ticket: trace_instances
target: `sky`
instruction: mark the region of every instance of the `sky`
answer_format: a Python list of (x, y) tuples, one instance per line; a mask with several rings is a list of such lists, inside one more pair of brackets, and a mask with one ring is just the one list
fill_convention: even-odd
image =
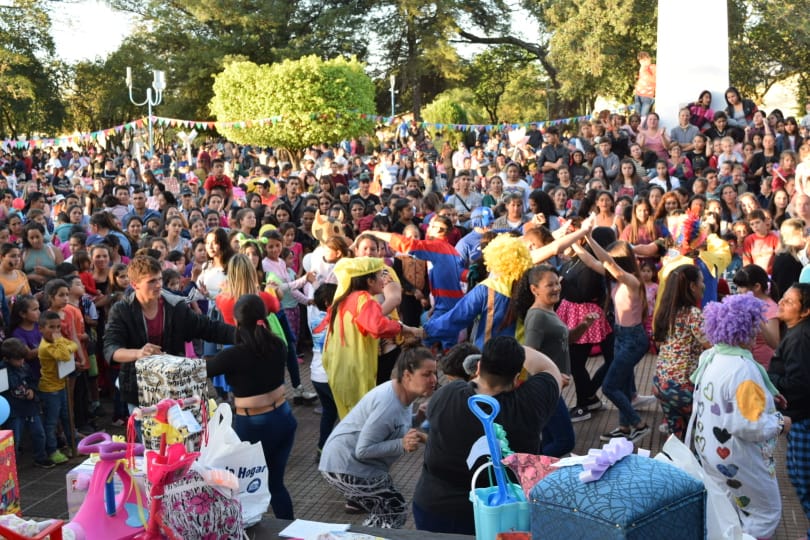
[(117, 49), (123, 40), (130, 32), (131, 20), (129, 15), (111, 9), (103, 2), (96, 0), (77, 0), (73, 2), (55, 3), (51, 5), (52, 35), (55, 42), (57, 53), (63, 60), (69, 63), (105, 57)]

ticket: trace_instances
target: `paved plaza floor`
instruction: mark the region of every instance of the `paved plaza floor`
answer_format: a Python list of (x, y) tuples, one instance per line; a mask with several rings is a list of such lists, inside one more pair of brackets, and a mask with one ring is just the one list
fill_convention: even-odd
[[(313, 520), (361, 524), (364, 516), (344, 514), (344, 500), (323, 481), (317, 469), (316, 453), (320, 416), (314, 413), (315, 406), (294, 406), (293, 410), (298, 422), (295, 444), (286, 474), (286, 484), (293, 499), (296, 517)], [(35, 469), (30, 453), (23, 453), (18, 459), (18, 470), (21, 492), (23, 515), (29, 517), (51, 517), (67, 519), (65, 473), (84, 458), (74, 458), (68, 463), (49, 470)], [(777, 470), (783, 505), (782, 521), (774, 539), (796, 540), (806, 531), (807, 521), (785, 472), (785, 439), (780, 437), (777, 458)], [(573, 424), (578, 439), (574, 453), (585, 453), (591, 448), (602, 447), (598, 436), (617, 425), (617, 412), (609, 403), (606, 408), (594, 414), (591, 420)], [(396, 484), (409, 501), (419, 474), (422, 458), (421, 450), (405, 456), (396, 463), (392, 472)], [(656, 429), (662, 418), (660, 407), (655, 402), (641, 410), (642, 416), (653, 428), (650, 435), (641, 442), (641, 446), (657, 454), (667, 437)], [(636, 380), (641, 393), (650, 394), (656, 357), (648, 354), (636, 369)], [(101, 424), (109, 433), (124, 435), (124, 429), (110, 426), (108, 416), (102, 419)], [(302, 377), (308, 386), (309, 376), (308, 363), (302, 366)], [(574, 398), (573, 388), (568, 388), (563, 392), (570, 405)], [(601, 363), (601, 357), (589, 359), (589, 368), (593, 370)], [(413, 521), (411, 517), (405, 527), (413, 528)], [(105, 407), (109, 412), (110, 404), (106, 402)]]

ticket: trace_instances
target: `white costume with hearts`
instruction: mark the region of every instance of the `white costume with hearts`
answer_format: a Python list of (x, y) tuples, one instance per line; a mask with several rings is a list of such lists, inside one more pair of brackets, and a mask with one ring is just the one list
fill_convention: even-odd
[(781, 503), (773, 456), (780, 427), (773, 398), (765, 386), (761, 372), (752, 359), (737, 355), (721, 354), (711, 349), (701, 355), (701, 364), (706, 356), (713, 356), (700, 377), (694, 392), (694, 443), (708, 480), (714, 481), (728, 494), (741, 520), (744, 532), (756, 537), (772, 537), (779, 523), (781, 515)]

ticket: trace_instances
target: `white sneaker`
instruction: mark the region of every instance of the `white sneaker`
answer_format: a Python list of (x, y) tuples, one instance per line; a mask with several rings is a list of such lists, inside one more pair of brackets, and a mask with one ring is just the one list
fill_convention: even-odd
[(293, 400), (294, 404), (299, 405), (306, 403), (310, 403), (314, 402), (317, 398), (317, 394), (313, 392), (306, 391), (302, 385), (293, 388)]
[(654, 395), (645, 395), (637, 394), (631, 403), (634, 408), (640, 408), (655, 402), (658, 400)]

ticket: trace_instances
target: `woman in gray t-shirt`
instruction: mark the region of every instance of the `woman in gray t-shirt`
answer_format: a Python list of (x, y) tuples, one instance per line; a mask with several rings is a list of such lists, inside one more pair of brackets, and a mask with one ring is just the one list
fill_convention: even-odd
[(362, 523), (367, 526), (395, 528), (403, 527), (407, 518), (407, 508), (404, 497), (395, 487), (389, 471), (392, 464), (401, 456), (416, 450), (427, 438), (426, 434), (411, 427), (415, 421), (410, 408), (416, 398), (432, 396), (437, 384), (437, 364), (429, 348), (405, 349), (397, 361), (392, 380), (374, 388), (359, 401), (333, 430), (323, 448), (319, 468), (326, 481), (347, 499), (347, 508), (367, 512), (370, 516)]
[[(563, 376), (563, 385), (568, 384), (570, 373), (569, 343), (578, 339), (596, 319), (593, 314), (588, 314), (577, 327), (570, 331), (555, 313), (554, 307), (560, 300), (560, 276), (551, 265), (542, 264), (532, 268), (525, 273), (519, 285), (516, 309), (519, 316), (523, 314), (524, 324), (524, 345), (544, 353), (554, 361)], [(542, 454), (561, 457), (568, 453), (574, 448), (575, 442), (574, 433), (567, 407), (561, 395), (556, 409), (543, 431)]]

